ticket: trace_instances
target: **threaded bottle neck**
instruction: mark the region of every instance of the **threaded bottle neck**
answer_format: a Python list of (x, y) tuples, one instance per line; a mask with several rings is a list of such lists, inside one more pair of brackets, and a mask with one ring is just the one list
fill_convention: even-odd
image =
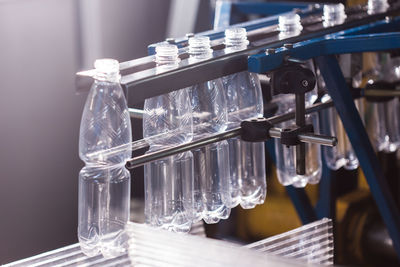
[(286, 35), (288, 36), (300, 34), (303, 28), (301, 24), (301, 19), (299, 15), (294, 13), (290, 13), (285, 15), (279, 16), (279, 30), (281, 35)]
[(212, 53), (213, 51), (211, 48), (210, 40), (209, 37), (203, 36), (197, 36), (199, 37), (195, 37), (189, 38), (189, 54), (191, 58), (199, 59), (203, 59), (212, 57)]
[(166, 43), (162, 43), (162, 44), (157, 45), (155, 49), (156, 53), (155, 60), (157, 64), (157, 66), (162, 66), (166, 67), (170, 66), (174, 66), (178, 64), (180, 60), (178, 54), (178, 47), (175, 45)]
[(120, 77), (119, 67), (119, 63), (117, 60), (111, 59), (97, 59), (94, 64), (95, 70), (95, 74), (94, 78), (97, 80), (102, 81), (115, 82), (119, 82), (121, 75)]
[(382, 13), (387, 11), (389, 7), (388, 1), (386, 0), (369, 0), (368, 3), (368, 14), (375, 14)]
[(235, 50), (241, 50), (247, 48), (249, 42), (247, 38), (247, 33), (245, 28), (231, 28), (225, 30), (225, 44), (226, 48), (227, 48)]
[(332, 4), (324, 5), (323, 13), (324, 25), (325, 26), (331, 26), (341, 24), (344, 22), (347, 17), (346, 13), (345, 12), (345, 7), (343, 4), (339, 3), (340, 4)]

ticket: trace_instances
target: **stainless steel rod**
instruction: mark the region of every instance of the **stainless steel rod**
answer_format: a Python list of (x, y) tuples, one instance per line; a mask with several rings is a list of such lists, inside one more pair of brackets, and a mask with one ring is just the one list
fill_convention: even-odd
[(370, 89), (368, 90), (364, 90), (364, 94), (365, 96), (382, 97), (393, 97), (400, 96), (400, 90), (380, 90)]
[[(299, 142), (300, 141), (304, 143), (312, 143), (332, 147), (337, 145), (337, 139), (338, 138), (329, 136), (313, 134), (312, 133), (308, 133), (306, 134), (302, 134), (298, 135)], [(269, 132), (270, 136), (274, 138), (280, 138), (281, 134), (281, 129), (277, 128), (271, 128)]]
[(205, 146), (213, 143), (229, 139), (235, 137), (239, 136), (241, 131), (240, 127), (232, 130), (214, 135), (201, 139), (174, 147), (165, 149), (150, 153), (146, 154), (133, 158), (127, 162), (126, 166), (129, 170), (137, 167), (142, 166), (146, 163), (150, 162), (166, 157), (181, 153)]
[[(142, 166), (147, 163), (163, 158), (195, 149), (217, 142), (229, 139), (235, 137), (239, 136), (241, 132), (241, 128), (239, 127), (228, 131), (201, 139), (174, 147), (168, 148), (154, 152), (146, 154), (133, 158), (127, 162), (126, 166), (129, 170), (137, 167)], [(328, 146), (335, 146), (337, 142), (337, 138), (327, 136), (311, 134), (302, 134), (298, 136), (298, 137), (301, 142), (312, 143)], [(269, 132), (270, 136), (276, 138), (280, 138), (281, 134), (281, 130), (277, 128), (272, 128)]]
[[(199, 140), (171, 148), (164, 149), (159, 151), (135, 157), (127, 161), (126, 165), (129, 170), (137, 167), (142, 166), (146, 163), (179, 153), (185, 152), (190, 150), (220, 141), (235, 137), (240, 135), (240, 128), (237, 128), (230, 131), (222, 133)], [(329, 146), (335, 146), (337, 142), (336, 138), (329, 137), (318, 135), (304, 134), (299, 136), (300, 142), (313, 143)], [(295, 118), (295, 112), (283, 114), (267, 118), (271, 123), (275, 124), (290, 120)], [(334, 103), (330, 100), (324, 103), (317, 103), (306, 109), (306, 114), (318, 111), (325, 108), (332, 107)], [(280, 138), (280, 129), (276, 128), (272, 128), (269, 132), (270, 136), (276, 138)], [(142, 145), (136, 146), (131, 146), (139, 149), (147, 146), (147, 142), (141, 142)], [(141, 140), (133, 142), (136, 143)]]

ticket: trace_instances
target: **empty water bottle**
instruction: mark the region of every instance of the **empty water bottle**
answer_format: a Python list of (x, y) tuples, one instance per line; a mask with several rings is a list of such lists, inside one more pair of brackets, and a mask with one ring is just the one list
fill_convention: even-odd
[[(338, 142), (335, 147), (324, 147), (323, 150), (325, 160), (328, 167), (333, 170), (337, 170), (342, 167), (348, 170), (353, 170), (358, 168), (359, 164), (358, 160), (351, 145), (344, 128), (340, 118), (337, 113), (336, 109), (333, 107), (321, 111), (322, 121), (321, 119), (322, 125), (321, 126), (324, 130), (324, 134), (331, 135), (337, 137)], [(323, 103), (328, 101), (332, 98), (326, 93), (321, 100)]]
[[(291, 146), (289, 147), (281, 144), (279, 139), (275, 139), (275, 148), (277, 172), (278, 179), (281, 184), (285, 186), (292, 185), (296, 187), (305, 187), (307, 183), (314, 184), (318, 183), (321, 177), (322, 168), (321, 161), (320, 149), (319, 145), (313, 144), (306, 144), (305, 160), (306, 164), (306, 171), (305, 175), (298, 175), (296, 172), (296, 158), (295, 147)], [(278, 110), (278, 114), (282, 114), (288, 112), (293, 112), (295, 109), (294, 101), (287, 102), (284, 95), (280, 101), (276, 99), (279, 106)], [(306, 115), (306, 124), (312, 124), (314, 128), (314, 132), (318, 133), (319, 127), (319, 117), (317, 113)], [(293, 120), (279, 124), (280, 127), (284, 129), (295, 123)]]
[[(116, 60), (108, 59), (102, 59), (95, 62), (96, 73), (94, 83), (87, 98), (82, 117), (80, 129), (79, 148), (79, 157), (85, 162), (85, 166), (79, 173), (79, 214), (78, 237), (83, 252), (89, 256), (93, 256), (101, 252), (104, 257), (114, 257), (125, 251), (126, 239), (124, 232), (125, 226), (129, 219), (130, 195), (130, 174), (125, 167), (126, 160), (131, 157), (131, 149), (130, 145), (132, 138), (130, 118), (125, 97), (119, 82), (119, 64)], [(116, 153), (106, 153), (111, 149), (117, 149)]]
[[(368, 99), (368, 104), (367, 111), (371, 112), (368, 118), (368, 125), (370, 128), (370, 136), (377, 151), (392, 152), (396, 151), (400, 146), (400, 122), (399, 105), (400, 107), (399, 99), (395, 97), (389, 98)], [(400, 62), (398, 58), (394, 59), (390, 58), (390, 55), (385, 53), (380, 53), (378, 54), (374, 54), (375, 63), (374, 76), (369, 78), (367, 87), (376, 87), (377, 90), (381, 89), (380, 87), (381, 81), (388, 82), (395, 82), (400, 80), (399, 70)]]
[[(233, 138), (228, 140), (229, 147), (230, 173), (230, 181), (231, 203), (230, 207), (234, 207), (240, 204), (244, 208), (252, 208), (256, 205), (264, 202), (266, 195), (265, 151), (264, 142), (254, 143), (241, 141), (241, 138)], [(263, 101), (260, 82), (256, 74), (245, 71), (228, 76), (223, 77), (223, 81), (227, 98), (229, 128), (234, 128), (240, 126), (241, 121), (251, 118), (263, 116)], [(227, 53), (239, 51), (247, 48), (248, 43), (246, 30), (243, 28), (233, 28), (225, 30), (225, 44)]]
[[(230, 204), (229, 179), (229, 149), (227, 141), (222, 141), (192, 151), (194, 159), (194, 186), (197, 218), (202, 217), (206, 223), (215, 223), (222, 219), (228, 218), (230, 213)], [(191, 96), (191, 101), (193, 110), (194, 140), (206, 137), (213, 134), (225, 131), (227, 128), (227, 112), (226, 99), (221, 79), (217, 79), (207, 82), (195, 85), (190, 88)], [(212, 57), (212, 50), (210, 47), (210, 41), (208, 37), (193, 37), (189, 39), (189, 62), (193, 63), (199, 61), (206, 60)]]
[[(189, 232), (193, 218), (193, 156), (190, 151), (172, 156), (146, 164), (144, 169), (145, 183), (145, 213), (146, 223), (156, 227), (160, 227), (178, 232)], [(175, 146), (191, 141), (193, 137), (193, 128), (192, 109), (187, 88), (166, 94), (146, 99), (144, 105), (143, 128), (143, 136), (150, 146), (148, 153)], [(160, 72), (177, 67), (179, 62), (177, 45), (161, 44), (156, 47), (156, 54), (157, 70)], [(154, 138), (158, 136), (161, 138)]]

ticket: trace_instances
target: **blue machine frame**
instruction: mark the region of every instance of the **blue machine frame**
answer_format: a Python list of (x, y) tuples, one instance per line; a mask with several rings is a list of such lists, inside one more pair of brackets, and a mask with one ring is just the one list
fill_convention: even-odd
[[(348, 87), (335, 55), (339, 54), (382, 51), (400, 48), (400, 33), (395, 31), (400, 27), (400, 17), (376, 22), (336, 33), (294, 44), (290, 49), (279, 47), (271, 54), (261, 53), (248, 58), (248, 70), (257, 73), (265, 73), (281, 66), (285, 59), (290, 58), (305, 60), (314, 58), (326, 83), (327, 88), (346, 131), (353, 148), (358, 158), (373, 196), (391, 237), (396, 251), (400, 259), (400, 214), (391, 194), (380, 164), (371, 144)], [(320, 198), (315, 209), (311, 204), (310, 200), (304, 190), (288, 186), (287, 191), (303, 223), (307, 223), (323, 217), (334, 217), (336, 197), (333, 190), (336, 179), (324, 162), (322, 179), (320, 185), (320, 195), (325, 196)], [(291, 4), (267, 3), (226, 3), (222, 12), (229, 12), (229, 14), (219, 14), (220, 18), (228, 21), (218, 23), (225, 24), (231, 22), (231, 12), (235, 11), (247, 14), (252, 13), (270, 15), (290, 11), (294, 8), (302, 8), (306, 6), (298, 6)], [(275, 153), (270, 149), (270, 154)]]
[[(396, 32), (400, 27), (400, 17), (383, 20), (305, 41), (294, 43), (292, 48), (275, 47), (274, 53), (267, 54), (263, 51), (248, 58), (248, 70), (257, 73), (264, 73), (277, 68), (289, 57), (294, 59), (303, 60), (314, 59), (318, 66), (325, 81), (327, 88), (336, 108), (354, 150), (359, 160), (360, 165), (363, 170), (373, 196), (388, 230), (399, 258), (400, 258), (400, 214), (387, 185), (382, 169), (373, 149), (350, 92), (335, 56), (339, 54), (381, 51), (400, 48), (400, 33)], [(215, 30), (201, 33), (199, 35), (209, 36), (211, 40), (219, 39), (224, 37), (224, 32), (220, 30), (234, 22), (234, 13), (266, 15), (270, 16), (255, 23), (251, 21), (234, 25), (246, 28), (248, 31), (277, 24), (279, 13), (291, 11), (295, 8), (302, 9), (301, 15), (305, 16), (321, 11), (321, 7), (304, 4), (277, 3), (238, 3), (222, 2), (216, 14)], [(285, 187), (294, 205), (301, 220), (304, 224), (314, 221), (319, 218), (325, 217), (334, 218), (336, 197), (334, 190), (336, 179), (335, 175), (324, 163), (320, 188), (320, 195), (324, 196), (319, 199), (315, 209), (312, 205), (304, 189), (295, 188), (291, 186)], [(187, 38), (173, 40), (180, 47), (187, 45)], [(148, 47), (148, 55), (154, 55), (156, 43)], [(267, 147), (273, 159), (274, 154), (271, 143), (267, 141)]]

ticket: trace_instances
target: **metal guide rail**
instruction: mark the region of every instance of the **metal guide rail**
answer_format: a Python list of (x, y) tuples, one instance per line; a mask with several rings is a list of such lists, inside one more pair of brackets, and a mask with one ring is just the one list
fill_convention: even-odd
[[(186, 51), (187, 40), (174, 41), (178, 46), (182, 47), (180, 56), (181, 60), (178, 68), (160, 73), (155, 67), (154, 56), (150, 56), (121, 63), (120, 68), (122, 76), (121, 83), (127, 94), (127, 101), (130, 106), (143, 101), (147, 98), (163, 94), (199, 83), (247, 70), (247, 60), (248, 56), (260, 53), (268, 48), (279, 47), (286, 43), (292, 43), (307, 40), (318, 37), (374, 22), (395, 14), (400, 10), (400, 2), (395, 1), (387, 12), (371, 15), (367, 14), (366, 6), (362, 5), (346, 9), (347, 18), (343, 24), (334, 26), (324, 26), (322, 16), (322, 9), (319, 5), (296, 11), (302, 17), (301, 21), (303, 29), (300, 35), (287, 38), (281, 38), (277, 26), (277, 16), (258, 20), (234, 26), (247, 27), (250, 44), (248, 49), (233, 53), (225, 53), (222, 37), (224, 31), (213, 31), (197, 34), (211, 36), (214, 53), (213, 58), (195, 63), (189, 63)], [(77, 85), (78, 91), (88, 91), (92, 80), (93, 70), (77, 72)]]

